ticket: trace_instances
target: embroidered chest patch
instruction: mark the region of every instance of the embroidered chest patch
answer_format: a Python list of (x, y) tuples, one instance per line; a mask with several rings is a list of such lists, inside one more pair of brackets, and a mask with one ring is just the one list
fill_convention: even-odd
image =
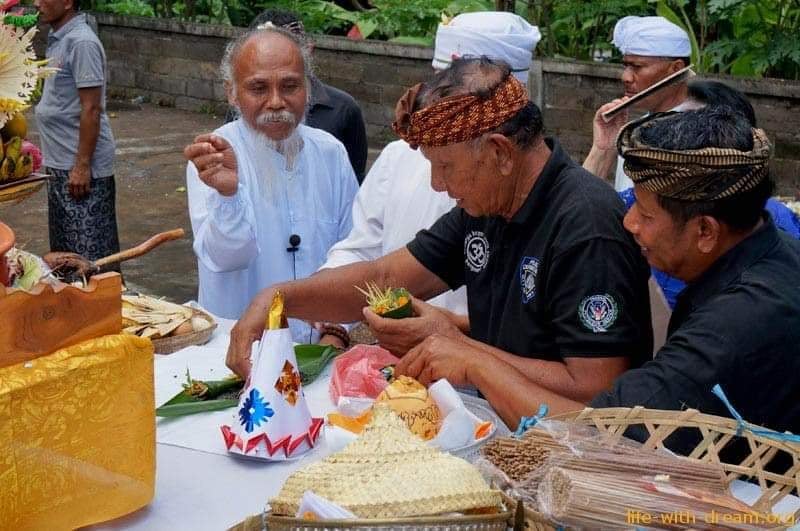
[(581, 322), (585, 327), (595, 333), (602, 333), (607, 332), (617, 319), (619, 312), (619, 308), (618, 304), (612, 296), (607, 294), (596, 294), (584, 298), (579, 305), (578, 310), (578, 315)]
[(520, 285), (522, 296), (522, 301), (525, 305), (535, 298), (536, 292), (536, 284), (539, 265), (539, 261), (537, 258), (527, 256), (522, 259), (519, 269)]
[(489, 244), (483, 232), (479, 231), (471, 231), (465, 238), (464, 248), (465, 262), (468, 269), (475, 273), (482, 271), (488, 263), (490, 254)]

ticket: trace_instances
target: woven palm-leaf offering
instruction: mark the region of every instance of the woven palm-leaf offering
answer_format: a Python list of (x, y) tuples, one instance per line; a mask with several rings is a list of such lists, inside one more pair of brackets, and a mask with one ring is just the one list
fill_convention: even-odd
[(388, 287), (384, 289), (379, 288), (377, 284), (368, 282), (366, 285), (366, 290), (356, 287), (366, 297), (366, 301), (372, 311), (381, 317), (398, 319), (412, 316), (412, 308), (411, 295), (406, 288), (396, 288)]
[(409, 431), (405, 423), (385, 404), (377, 404), (373, 411), (373, 418), (360, 437), (339, 452), (299, 470), (289, 477), (276, 498), (270, 501), (272, 512), (267, 518), (269, 529), (303, 528), (303, 520), (295, 517), (304, 493), (310, 491), (356, 515), (359, 519), (333, 522), (325, 521), (307, 522), (318, 527), (364, 529), (376, 526), (386, 529), (404, 525), (423, 526), (428, 529), (468, 529), (505, 529), (507, 519), (510, 515), (503, 510), (501, 493), (489, 487), (477, 469), (465, 461), (431, 447)]

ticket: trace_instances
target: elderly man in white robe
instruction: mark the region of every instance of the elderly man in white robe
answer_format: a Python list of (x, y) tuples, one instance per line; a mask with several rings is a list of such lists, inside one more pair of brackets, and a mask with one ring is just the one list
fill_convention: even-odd
[[(618, 132), (628, 120), (627, 112), (618, 113), (609, 123), (604, 121), (601, 114), (612, 107), (688, 65), (691, 52), (691, 45), (688, 35), (683, 29), (662, 17), (650, 16), (645, 17), (629, 16), (619, 20), (615, 26), (612, 43), (622, 52), (624, 66), (621, 79), (624, 86), (624, 97), (601, 106), (596, 113), (593, 123), (593, 145), (582, 167), (604, 179), (616, 162), (614, 185), (617, 191), (629, 189), (634, 185), (622, 169), (623, 161), (617, 154), (615, 142)], [(688, 98), (688, 89), (685, 81), (661, 90), (635, 104), (633, 108), (651, 113), (680, 109)]]
[[(310, 276), (322, 264), (330, 247), (348, 234), (351, 228), (351, 207), (357, 188), (357, 182), (343, 145), (328, 133), (302, 124), (308, 98), (307, 83), (310, 67), (307, 49), (297, 36), (281, 28), (266, 25), (247, 32), (229, 45), (221, 65), (230, 104), (241, 112), (241, 117), (209, 134), (199, 136), (185, 150), (190, 213), (199, 273), (199, 303), (220, 317), (237, 319), (258, 291), (274, 283)], [(319, 339), (316, 331), (306, 323), (295, 321), (289, 323), (296, 342), (311, 342)]]
[[(376, 160), (356, 196), (353, 206), (353, 228), (347, 238), (332, 247), (322, 268), (331, 268), (367, 260), (373, 260), (405, 246), (419, 230), (429, 228), (436, 220), (455, 206), (456, 202), (444, 192), (437, 192), (431, 188), (431, 165), (419, 150), (411, 149), (405, 141), (399, 140), (387, 145)], [(541, 38), (539, 30), (517, 15), (505, 12), (477, 12), (458, 15), (448, 23), (439, 25), (436, 36), (433, 64), (435, 70), (447, 69), (454, 58), (485, 55), (489, 58), (503, 60), (511, 66), (514, 76), (527, 86), (533, 50)], [(455, 292), (449, 291), (428, 301), (449, 311), (455, 320), (460, 316), (464, 328), (468, 326), (467, 315), (466, 289), (462, 287)], [(385, 347), (400, 353), (404, 352), (406, 345), (393, 344), (388, 336), (381, 337), (381, 323), (376, 321), (370, 323)], [(322, 342), (341, 345), (342, 338), (329, 335), (323, 337)], [(425, 314), (427, 306), (415, 301), (417, 315)]]

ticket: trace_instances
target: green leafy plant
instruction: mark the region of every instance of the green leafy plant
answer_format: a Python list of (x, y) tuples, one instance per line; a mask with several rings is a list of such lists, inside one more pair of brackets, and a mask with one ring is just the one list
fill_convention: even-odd
[(795, 0), (677, 0), (658, 0), (656, 13), (686, 29), (692, 43), (692, 61), (699, 72), (718, 72), (750, 77), (774, 76), (798, 79), (800, 75), (800, 40), (796, 37), (800, 27), (800, 2)]
[[(492, 9), (492, 2), (480, 0), (430, 0), (426, 2), (420, 1), (396, 0), (373, 0), (374, 9), (360, 13), (361, 17), (357, 23), (364, 37), (371, 36), (401, 42), (432, 45), (437, 27), (443, 16), (452, 17), (462, 13)], [(368, 23), (369, 32), (365, 35), (362, 27)]]
[(103, 11), (121, 15), (155, 17), (155, 12), (152, 5), (144, 0), (122, 0), (114, 2), (110, 2), (99, 0), (92, 4), (93, 10), (99, 11)]
[[(517, 0), (517, 13), (539, 26), (543, 38), (536, 50), (539, 56), (588, 60), (616, 60), (620, 57), (610, 42), (616, 20), (627, 15), (661, 15), (684, 28), (692, 40), (692, 61), (699, 72), (729, 73), (742, 76), (770, 76), (800, 79), (800, 0)], [(408, 44), (432, 45), (441, 15), (452, 16), (465, 12), (495, 9), (493, 0), (371, 0), (370, 8), (350, 11), (329, 0), (89, 0), (83, 8), (126, 15), (170, 17), (196, 22), (245, 26), (263, 9), (276, 8), (292, 10), (300, 15), (308, 33), (344, 35), (355, 26), (362, 37)], [(354, 9), (368, 4), (365, 0), (349, 2)]]
[(746, 76), (777, 76), (795, 79), (800, 79), (800, 39), (797, 34), (800, 29), (800, 3), (796, 0), (709, 0), (709, 14), (716, 23), (720, 31), (717, 39), (708, 45), (706, 51), (713, 66), (719, 71)]
[(343, 34), (353, 24), (352, 13), (332, 2), (321, 0), (273, 0), (256, 4), (258, 13), (264, 9), (283, 9), (295, 12), (301, 17), (307, 32), (324, 34), (335, 33)]

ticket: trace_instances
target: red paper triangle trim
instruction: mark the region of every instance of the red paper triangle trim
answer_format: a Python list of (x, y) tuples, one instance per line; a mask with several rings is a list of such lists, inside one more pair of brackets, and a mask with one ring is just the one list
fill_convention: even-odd
[(308, 442), (309, 446), (314, 447), (316, 442), (319, 437), (324, 422), (322, 418), (312, 418), (311, 424), (307, 432), (300, 436), (295, 438), (288, 436), (281, 438), (273, 444), (267, 435), (262, 433), (253, 437), (244, 445), (242, 439), (238, 436), (227, 425), (220, 427), (228, 450), (235, 445), (246, 454), (252, 452), (262, 441), (269, 455), (272, 456), (279, 450), (283, 450), (286, 457), (290, 457), (294, 452), (304, 441)]
[(229, 451), (232, 445), (235, 439), (235, 435), (232, 431), (228, 425), (222, 425), (221, 429), (226, 446)]
[(222, 425), (221, 429), (225, 442), (226, 446), (228, 450), (234, 445), (242, 451), (244, 446), (242, 439), (230, 429), (230, 427), (226, 425)]
[(321, 429), (324, 423), (323, 418), (312, 418), (312, 423), (308, 433), (309, 437), (309, 444), (313, 447), (319, 435)]
[(248, 453), (255, 448), (262, 439), (266, 439), (266, 435), (262, 433), (259, 435), (248, 440), (245, 451), (245, 453)]
[(273, 445), (268, 437), (264, 434), (264, 439), (266, 448), (270, 456), (274, 455), (278, 450), (283, 449), (285, 454), (288, 456), (290, 453), (288, 447), (292, 439), (291, 435), (288, 435), (280, 439)]

